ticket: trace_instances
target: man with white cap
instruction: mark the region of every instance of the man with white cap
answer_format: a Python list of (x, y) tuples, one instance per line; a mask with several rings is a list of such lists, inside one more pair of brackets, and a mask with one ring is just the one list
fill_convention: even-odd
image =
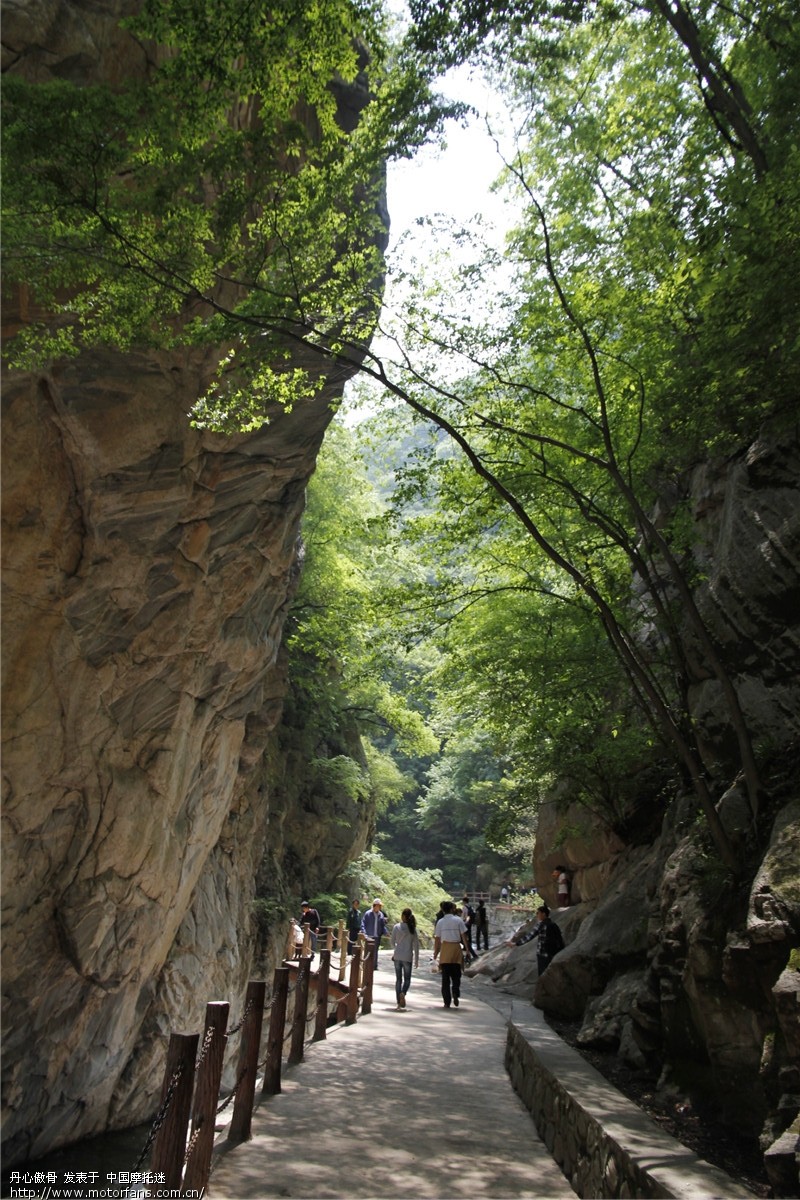
[(369, 911), (364, 914), (361, 925), (362, 930), (367, 938), (374, 940), (374, 969), (378, 970), (378, 953), (381, 937), (388, 935), (388, 924), (387, 919), (382, 910), (382, 902), (379, 898), (375, 898)]

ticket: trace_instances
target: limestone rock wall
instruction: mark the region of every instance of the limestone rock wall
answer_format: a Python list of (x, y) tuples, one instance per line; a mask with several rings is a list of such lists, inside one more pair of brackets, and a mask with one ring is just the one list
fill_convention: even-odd
[[(536, 1003), (546, 1011), (584, 1021), (579, 1041), (616, 1050), (628, 1063), (661, 1071), (661, 1089), (680, 1095), (712, 1095), (731, 1123), (747, 1136), (760, 1135), (765, 1150), (800, 1111), (800, 958), (800, 822), (796, 774), (800, 710), (800, 453), (796, 431), (780, 435), (768, 434), (729, 463), (699, 467), (689, 482), (698, 535), (694, 552), (704, 580), (696, 597), (734, 676), (771, 794), (761, 814), (758, 844), (750, 834), (744, 850), (759, 862), (746, 886), (732, 887), (702, 838), (696, 803), (690, 795), (674, 800), (656, 839), (628, 846), (576, 809), (549, 805), (540, 816), (534, 869), (548, 903), (556, 904), (548, 871), (562, 860), (573, 875), (575, 908), (556, 914), (568, 944), (535, 987)], [(715, 682), (709, 680), (694, 689), (694, 715), (703, 730), (709, 761), (734, 763), (731, 735)], [(749, 813), (742, 786), (734, 780), (718, 805), (723, 824), (735, 838), (748, 826)]]
[(284, 618), (294, 585), (298, 529), (305, 489), (330, 412), (330, 395), (277, 418), (260, 434), (230, 439), (203, 436), (190, 428), (185, 414), (203, 383), (197, 365), (108, 358), (69, 366), (49, 377), (9, 379), (3, 394), (4, 706), (3, 890), (5, 1137), (25, 1155), (104, 1127), (109, 1111), (125, 1122), (115, 1090), (137, 1048), (143, 1018), (153, 1006), (161, 1028), (178, 1018), (200, 986), (193, 1008), (241, 989), (250, 930), (248, 912), (269, 818), (269, 787), (254, 769), (280, 716), (285, 672), (279, 653)]
[[(198, 1027), (208, 999), (230, 998), (235, 1021), (252, 960), (254, 883), (266, 856), (279, 864), (293, 804), (264, 765), (285, 769), (274, 747), (287, 681), (281, 638), (298, 573), (298, 535), (306, 485), (344, 380), (249, 436), (221, 437), (191, 429), (187, 414), (209, 383), (214, 357), (199, 351), (156, 355), (94, 353), (60, 365), (47, 374), (16, 374), (4, 380), (3, 405), (3, 1139), (7, 1166), (104, 1129), (129, 1125), (155, 1110), (168, 1030)], [(33, 78), (104, 79), (148, 69), (145, 52), (118, 25), (136, 4), (115, 0), (95, 6), (65, 0), (7, 1), (3, 24), (4, 64)], [(308, 873), (330, 882), (343, 856), (361, 848), (371, 816), (347, 809), (341, 845), (304, 844)], [(6, 332), (26, 318), (24, 294), (3, 309)]]

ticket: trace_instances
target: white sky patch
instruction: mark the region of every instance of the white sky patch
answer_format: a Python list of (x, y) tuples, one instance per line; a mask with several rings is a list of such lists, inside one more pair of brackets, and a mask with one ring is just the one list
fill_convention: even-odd
[(469, 103), (478, 113), (469, 117), (466, 127), (454, 121), (448, 122), (445, 135), (445, 146), (425, 146), (411, 159), (391, 163), (388, 171), (387, 194), (391, 225), (391, 245), (421, 217), (444, 213), (462, 222), (479, 213), (504, 230), (508, 222), (506, 207), (499, 196), (491, 193), (492, 185), (502, 169), (502, 160), (487, 125), (502, 137), (501, 147), (508, 142), (508, 132), (503, 130), (504, 117), (498, 96), (480, 76), (465, 67), (449, 73), (440, 86), (446, 98)]
[[(443, 144), (425, 146), (411, 159), (390, 163), (387, 175), (387, 203), (391, 224), (383, 324), (391, 321), (391, 313), (403, 312), (410, 282), (398, 283), (398, 274), (407, 271), (417, 275), (421, 289), (431, 282), (424, 277), (442, 270), (442, 262), (453, 264), (474, 261), (479, 252), (469, 239), (456, 240), (455, 231), (479, 220), (481, 237), (491, 246), (501, 251), (507, 230), (514, 224), (515, 210), (492, 188), (503, 167), (502, 153), (513, 156), (514, 137), (500, 97), (476, 70), (466, 67), (451, 70), (438, 86), (447, 100), (462, 101), (477, 110), (460, 121), (447, 121)], [(468, 306), (476, 312), (485, 308), (486, 298), (496, 294), (509, 275), (500, 269), (492, 279), (477, 280)], [(361, 391), (357, 378), (346, 389), (342, 415), (345, 421), (359, 420), (353, 393)], [(373, 340), (372, 351), (385, 359), (397, 358), (397, 348), (379, 334)], [(450, 228), (438, 218), (447, 218)]]

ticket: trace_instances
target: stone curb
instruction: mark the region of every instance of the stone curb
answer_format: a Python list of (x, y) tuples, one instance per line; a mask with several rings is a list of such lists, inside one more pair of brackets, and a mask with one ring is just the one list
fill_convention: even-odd
[(505, 1063), (515, 1089), (530, 1112), (540, 1135), (577, 1194), (582, 1197), (670, 1197), (676, 1200), (733, 1200), (754, 1196), (753, 1192), (698, 1156), (674, 1138), (657, 1128), (641, 1110), (614, 1088), (576, 1050), (564, 1043), (546, 1022), (542, 1013), (527, 1002), (506, 997), (505, 1007), (509, 1019)]

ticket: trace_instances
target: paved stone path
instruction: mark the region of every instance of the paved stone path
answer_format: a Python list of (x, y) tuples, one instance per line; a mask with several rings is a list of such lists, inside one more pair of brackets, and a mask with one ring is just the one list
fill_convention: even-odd
[(253, 1116), (253, 1140), (219, 1154), (206, 1195), (213, 1200), (257, 1200), (280, 1197), (310, 1200), (329, 1198), (371, 1197), (386, 1200), (478, 1198), (568, 1198), (575, 1194), (546, 1150), (527, 1111), (511, 1087), (504, 1065), (506, 1022), (501, 1013), (478, 998), (482, 986), (464, 979), (459, 1009), (442, 1007), (439, 977), (428, 972), (428, 954), (423, 951), (420, 969), (413, 974), (406, 1012), (395, 1012), (394, 971), (388, 952), (383, 952), (375, 981), (372, 1012), (352, 1026), (329, 1029), (326, 1041), (307, 1046), (304, 1063), (284, 1072), (282, 1093), (263, 1102)]

